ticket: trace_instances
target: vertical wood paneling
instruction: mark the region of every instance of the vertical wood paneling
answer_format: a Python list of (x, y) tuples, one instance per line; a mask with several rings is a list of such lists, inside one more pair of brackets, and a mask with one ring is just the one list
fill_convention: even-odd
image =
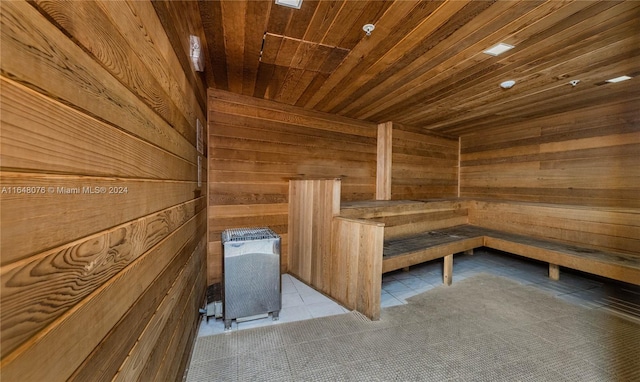
[(380, 298), (382, 278), (382, 270), (384, 230), (384, 224), (372, 221), (335, 217), (332, 224), (332, 235), (331, 248), (333, 268), (330, 292), (330, 296), (342, 303), (345, 307), (359, 311), (372, 320), (378, 320), (380, 315)]
[(377, 148), (377, 160), (376, 183), (376, 200), (391, 200), (392, 174), (392, 147), (393, 125), (392, 121), (378, 125)]
[(291, 180), (289, 184), (289, 213), (288, 236), (289, 242), (288, 271), (306, 283), (325, 293), (330, 293), (331, 277), (333, 270), (330, 248), (331, 236), (331, 224), (333, 217), (338, 215), (340, 211), (340, 179), (319, 179), (317, 180)]
[(189, 27), (177, 21), (167, 30), (162, 24), (179, 13), (180, 3), (172, 4), (160, 18), (150, 2), (106, 2), (70, 3), (42, 0), (1, 2), (1, 129), (0, 152), (2, 185), (1, 204), (0, 318), (2, 342), (0, 375), (7, 380), (37, 381), (138, 379), (182, 380), (186, 356), (190, 353), (206, 285), (206, 199), (197, 184), (196, 119), (205, 120), (201, 103), (204, 86), (199, 76), (184, 68), (188, 58), (179, 35)]
[(210, 89), (209, 94), (209, 212), (209, 283), (219, 282), (221, 275), (221, 258), (220, 234), (224, 229), (257, 226), (268, 226), (283, 237), (282, 259), (283, 271), (286, 271), (287, 227), (288, 223), (287, 208), (290, 179), (341, 177), (343, 200), (360, 200), (373, 199), (375, 194), (376, 170), (376, 124), (338, 117), (323, 113), (306, 111), (301, 108)]
[(458, 150), (459, 144), (458, 139), (393, 123), (392, 160), (391, 176), (392, 180), (391, 191), (392, 199), (396, 200), (407, 199), (422, 199), (452, 197), (457, 197), (457, 182)]
[(498, 127), (482, 133), (463, 136), (461, 140), (461, 197), (485, 198), (594, 206), (640, 207), (640, 161), (640, 113), (634, 100), (626, 102), (603, 103), (599, 106), (537, 118), (511, 125)]

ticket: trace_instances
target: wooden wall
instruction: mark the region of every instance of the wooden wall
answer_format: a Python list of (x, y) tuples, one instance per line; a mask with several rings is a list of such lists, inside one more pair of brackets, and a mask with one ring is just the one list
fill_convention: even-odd
[(463, 136), (461, 140), (461, 196), (466, 197), (610, 207), (640, 207), (640, 124), (640, 112), (637, 99), (611, 103), (604, 99), (600, 106), (534, 118), (506, 126), (496, 127), (481, 133)]
[[(205, 92), (201, 79), (190, 69), (186, 48), (179, 42), (197, 31), (177, 17), (195, 9), (186, 3), (154, 4), (148, 1), (69, 2), (38, 0), (0, 2), (1, 12), (1, 212), (1, 376), (5, 381), (106, 380), (181, 380), (190, 355), (206, 285), (206, 196), (197, 183), (196, 117), (204, 122)], [(170, 19), (175, 18), (172, 28), (166, 28)]]
[(424, 199), (448, 197), (456, 197), (458, 190), (458, 172), (459, 142), (458, 138), (449, 137), (445, 135), (429, 132), (424, 129), (414, 128), (393, 123), (392, 142), (391, 189), (392, 199), (396, 200), (407, 199)]
[(241, 227), (268, 226), (282, 237), (282, 272), (286, 271), (289, 178), (317, 178), (338, 177), (342, 179), (342, 200), (365, 200), (374, 198), (376, 179), (376, 147), (377, 125), (322, 113), (307, 111), (300, 108), (217, 90), (209, 89), (208, 105), (209, 143), (209, 234), (208, 279), (210, 284), (220, 281), (222, 260), (220, 234), (224, 229)]

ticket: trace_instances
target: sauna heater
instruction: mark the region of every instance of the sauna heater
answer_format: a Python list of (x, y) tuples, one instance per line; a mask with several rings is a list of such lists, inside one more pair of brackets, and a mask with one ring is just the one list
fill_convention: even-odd
[(223, 313), (225, 329), (229, 329), (234, 318), (238, 322), (267, 317), (271, 313), (273, 320), (278, 320), (281, 304), (280, 253), (280, 237), (268, 228), (256, 228), (228, 229), (222, 232), (224, 283)]

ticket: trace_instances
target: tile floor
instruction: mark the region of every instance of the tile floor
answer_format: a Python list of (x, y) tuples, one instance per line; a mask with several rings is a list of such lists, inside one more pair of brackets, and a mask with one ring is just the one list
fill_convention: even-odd
[[(561, 277), (559, 281), (553, 281), (548, 278), (548, 264), (492, 250), (479, 249), (474, 256), (458, 254), (454, 258), (453, 283), (480, 273), (486, 273), (507, 277), (520, 284), (533, 286), (544, 292), (569, 302), (591, 308), (601, 308), (632, 317), (636, 319), (640, 318), (640, 288), (628, 284), (618, 283), (582, 273), (561, 269)], [(278, 322), (268, 318), (238, 323), (233, 322), (231, 331), (239, 330), (341, 314), (349, 310), (288, 274), (282, 276), (282, 308)], [(409, 271), (400, 270), (384, 274), (382, 283), (381, 306), (383, 308), (406, 304), (406, 299), (436, 287), (442, 284), (442, 260), (436, 260), (411, 267)], [(221, 319), (210, 318), (208, 323), (203, 317), (197, 336), (201, 337), (224, 332), (224, 325)]]
[[(273, 321), (271, 317), (237, 323), (234, 319), (230, 331), (273, 325), (277, 325), (278, 323), (291, 322), (346, 313), (348, 310), (332, 300), (297, 279), (289, 274), (284, 274), (281, 279), (282, 297), (282, 308), (279, 315), (279, 320)], [(211, 317), (208, 322), (204, 317), (199, 328), (198, 336), (200, 337), (224, 332), (224, 324), (222, 319), (215, 319)]]

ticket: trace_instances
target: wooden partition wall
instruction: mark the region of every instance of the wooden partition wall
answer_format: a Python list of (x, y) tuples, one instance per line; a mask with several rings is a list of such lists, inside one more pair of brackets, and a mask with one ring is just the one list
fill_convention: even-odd
[(526, 121), (498, 127), (476, 134), (463, 136), (461, 140), (461, 196), (465, 197), (593, 206), (624, 207), (640, 207), (640, 119), (640, 110), (637, 99), (625, 102), (603, 103), (599, 106), (530, 119)]
[(3, 381), (110, 380), (181, 380), (189, 358), (206, 286), (205, 262), (206, 214), (205, 189), (197, 186), (196, 118), (204, 122), (205, 92), (199, 77), (190, 69), (184, 38), (199, 32), (179, 17), (172, 19), (168, 30), (165, 23), (173, 16), (195, 11), (191, 6), (147, 1), (50, 2), (0, 1), (1, 64), (1, 225), (1, 376)]
[(268, 226), (282, 237), (281, 259), (282, 271), (286, 271), (288, 244), (288, 202), (289, 178), (341, 177), (342, 181), (342, 200), (365, 200), (374, 198), (376, 185), (376, 145), (377, 125), (323, 113), (313, 112), (300, 108), (217, 90), (210, 89), (208, 100), (209, 145), (210, 149), (209, 164), (209, 232), (208, 279), (210, 284), (221, 280), (222, 260), (220, 234), (226, 228)]
[(380, 309), (384, 223), (338, 216), (340, 212), (340, 179), (317, 179), (313, 180), (294, 180), (290, 181), (289, 204), (289, 271), (301, 280), (333, 298), (349, 309), (357, 310), (373, 320), (379, 319)]
[(331, 275), (335, 271), (331, 259), (331, 229), (333, 217), (337, 216), (340, 212), (340, 205), (341, 179), (313, 179), (311, 180), (290, 180), (289, 185), (288, 236), (290, 240), (288, 255), (288, 271), (302, 281), (313, 286), (320, 291), (329, 294), (331, 289)]

